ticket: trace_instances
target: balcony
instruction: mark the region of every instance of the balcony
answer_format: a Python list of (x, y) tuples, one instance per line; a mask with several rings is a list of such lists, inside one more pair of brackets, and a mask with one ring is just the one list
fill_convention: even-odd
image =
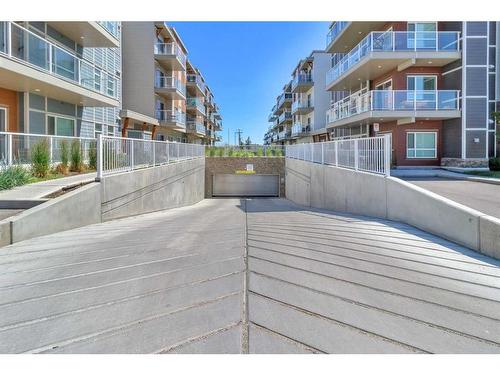
[(195, 110), (199, 112), (200, 114), (205, 115), (206, 113), (204, 102), (201, 98), (197, 97), (188, 97), (186, 101), (186, 103), (187, 109), (191, 110)]
[(192, 88), (196, 90), (192, 93), (198, 96), (205, 96), (206, 85), (205, 84), (202, 79), (200, 75), (196, 74), (187, 74), (187, 84), (188, 88)]
[(274, 112), (274, 108), (277, 106), (274, 106), (272, 111), (268, 117), (268, 122), (274, 122), (277, 118), (278, 117)]
[(310, 125), (305, 125), (299, 122), (298, 123), (294, 123), (292, 126), (291, 133), (291, 137), (297, 137), (305, 135), (310, 131)]
[(186, 129), (188, 133), (195, 134), (199, 136), (205, 136), (206, 134), (206, 129), (203, 123), (199, 119), (195, 118), (188, 118), (186, 124)]
[(118, 98), (117, 77), (98, 67), (86, 60), (79, 57), (73, 52), (62, 48), (42, 38), (30, 31), (12, 22), (0, 22), (0, 87), (16, 91), (30, 91), (56, 99), (78, 105), (106, 107), (119, 105)]
[(174, 77), (160, 77), (156, 79), (155, 86), (155, 92), (160, 95), (168, 99), (181, 100), (186, 98), (186, 86), (178, 79)]
[(292, 120), (292, 115), (291, 111), (284, 111), (278, 118), (278, 124), (283, 124), (281, 123), (287, 122)]
[(328, 71), (326, 79), (326, 89), (338, 91), (351, 89), (359, 86), (360, 82), (377, 78), (396, 69), (401, 71), (411, 66), (443, 66), (460, 58), (459, 41), (459, 32), (372, 32), (366, 37), (352, 50), (347, 54), (332, 68)]
[(291, 93), (284, 93), (279, 97), (277, 105), (277, 109), (282, 109), (283, 107), (288, 108), (289, 108), (293, 98), (293, 94)]
[(154, 46), (154, 54), (155, 58), (161, 66), (168, 70), (180, 71), (184, 71), (186, 68), (186, 56), (181, 49), (180, 46), (175, 43), (156, 43)]
[(291, 89), (292, 87), (292, 92), (305, 92), (309, 90), (313, 85), (312, 75), (309, 73), (298, 73), (293, 79)]
[(351, 96), (333, 104), (327, 112), (327, 125), (332, 127), (354, 124), (378, 122), (397, 121), (401, 124), (414, 122), (418, 120), (442, 120), (460, 117), (459, 91), (453, 90), (414, 90), (394, 90), (382, 91), (368, 91), (361, 95)]
[(311, 101), (305, 100), (297, 100), (292, 103), (291, 112), (293, 114), (297, 113), (300, 114), (307, 114), (313, 111), (314, 107)]
[(169, 127), (170, 128), (183, 131), (185, 132), (186, 128), (186, 114), (182, 112), (178, 111), (166, 110), (156, 110), (156, 116), (161, 126)]
[(102, 47), (116, 48), (120, 47), (120, 43), (118, 33), (118, 22), (108, 21), (48, 21), (47, 24), (63, 35), (85, 47)]
[(366, 36), (369, 32), (379, 30), (385, 25), (386, 21), (336, 21), (331, 26), (327, 36), (326, 47), (325, 51), (329, 53), (345, 53), (351, 50), (360, 40)]

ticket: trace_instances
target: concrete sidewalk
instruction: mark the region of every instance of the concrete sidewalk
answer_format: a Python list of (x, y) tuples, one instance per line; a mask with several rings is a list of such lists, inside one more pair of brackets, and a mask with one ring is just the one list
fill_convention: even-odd
[(30, 200), (41, 199), (48, 195), (56, 192), (66, 187), (82, 183), (95, 181), (96, 173), (87, 173), (56, 179), (39, 182), (16, 187), (10, 190), (0, 191), (0, 201), (11, 200)]
[(476, 182), (486, 183), (496, 185), (500, 185), (500, 179), (476, 176), (445, 169), (439, 168), (424, 168), (420, 169), (391, 169), (391, 176), (403, 179), (412, 178), (443, 178), (460, 180), (464, 180)]

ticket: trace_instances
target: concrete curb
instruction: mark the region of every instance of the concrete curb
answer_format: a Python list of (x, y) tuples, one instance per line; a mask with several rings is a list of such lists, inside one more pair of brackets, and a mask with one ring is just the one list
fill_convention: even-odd
[[(296, 203), (307, 206), (363, 215), (402, 222), (470, 248), (493, 258), (500, 259), (500, 220), (436, 194), (395, 177), (388, 177), (367, 173), (291, 159), (286, 159), (286, 197)], [(298, 175), (306, 176), (309, 180), (298, 179)]]

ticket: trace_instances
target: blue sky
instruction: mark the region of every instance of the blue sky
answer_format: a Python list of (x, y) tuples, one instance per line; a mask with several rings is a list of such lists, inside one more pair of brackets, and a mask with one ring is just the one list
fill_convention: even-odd
[(234, 143), (234, 131), (238, 128), (242, 129), (244, 139), (249, 136), (254, 143), (262, 143), (263, 136), (269, 125), (268, 116), (275, 99), (284, 85), (290, 78), (290, 74), (300, 59), (308, 56), (313, 49), (324, 49), (328, 27), (328, 22), (167, 22), (176, 28), (187, 48), (190, 61), (199, 68), (214, 94), (223, 116), (223, 142), (226, 142), (230, 130), (230, 142)]

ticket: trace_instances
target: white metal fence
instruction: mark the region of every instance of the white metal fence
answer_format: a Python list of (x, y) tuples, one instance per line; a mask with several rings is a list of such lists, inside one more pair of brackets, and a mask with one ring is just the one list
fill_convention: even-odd
[(285, 153), (287, 158), (297, 159), (321, 164), (330, 165), (390, 176), (391, 151), (392, 145), (390, 134), (385, 136), (341, 140), (326, 142), (287, 145)]
[(77, 142), (79, 143), (83, 161), (88, 163), (90, 151), (96, 148), (96, 139), (92, 138), (73, 137), (35, 134), (4, 132), (0, 132), (0, 167), (6, 167), (14, 164), (21, 165), (26, 165), (31, 163), (31, 155), (33, 147), (40, 143), (45, 143), (49, 150), (50, 156), (50, 164), (61, 163), (61, 150), (65, 142), (68, 152), (71, 149), (72, 143)]
[(182, 143), (126, 138), (98, 135), (97, 142), (97, 174), (98, 178), (108, 175), (143, 168), (155, 166), (178, 161), (204, 157), (205, 155), (205, 149), (203, 145), (196, 144)]

